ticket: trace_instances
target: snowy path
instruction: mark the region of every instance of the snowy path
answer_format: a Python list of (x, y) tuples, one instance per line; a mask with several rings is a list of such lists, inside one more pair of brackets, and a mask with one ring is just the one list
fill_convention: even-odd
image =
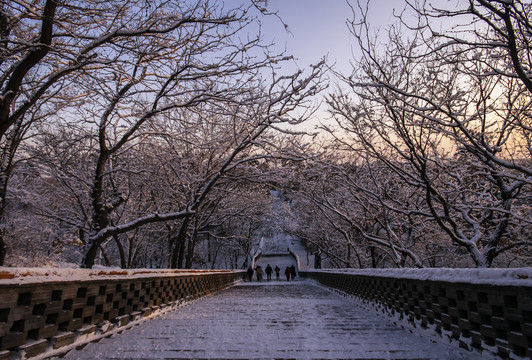
[(199, 299), (124, 332), (88, 345), (83, 350), (69, 352), (64, 359), (280, 359), (430, 359), (476, 359), (475, 355), (421, 338), (402, 329), (382, 317), (355, 305), (351, 302), (311, 282), (303, 281), (273, 281), (244, 283), (212, 296)]

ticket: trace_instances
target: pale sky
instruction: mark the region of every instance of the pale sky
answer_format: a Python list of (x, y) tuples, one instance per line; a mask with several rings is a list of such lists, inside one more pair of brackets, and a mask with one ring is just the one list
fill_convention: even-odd
[[(325, 56), (327, 56), (327, 63), (335, 66), (335, 70), (345, 74), (350, 74), (352, 70), (350, 62), (353, 58), (353, 49), (356, 53), (355, 41), (349, 31), (345, 21), (353, 19), (352, 11), (345, 0), (268, 0), (268, 10), (276, 12), (288, 26), (289, 32), (285, 31), (282, 23), (272, 15), (263, 20), (263, 32), (267, 40), (274, 39), (277, 47), (283, 51), (286, 46), (286, 53), (294, 56), (298, 61), (292, 68), (285, 63), (282, 70), (291, 75), (298, 68), (303, 70), (308, 69), (310, 64), (316, 64)], [(393, 8), (402, 9), (405, 3), (400, 0), (371, 0), (369, 15), (372, 26), (386, 26), (393, 22)], [(323, 103), (319, 110), (312, 119), (303, 127), (310, 130), (320, 122), (326, 122), (328, 117), (326, 107)], [(330, 90), (334, 85), (335, 79), (331, 79)]]
[[(295, 56), (298, 60), (298, 65), (303, 68), (308, 67), (309, 64), (319, 62), (322, 57), (328, 55), (329, 63), (335, 63), (341, 71), (349, 71), (349, 60), (353, 58), (352, 51), (354, 41), (347, 28), (346, 21), (352, 18), (352, 11), (345, 0), (268, 0), (268, 7), (269, 11), (277, 11), (279, 15), (288, 26), (290, 33), (285, 32), (279, 20), (272, 17), (265, 19), (263, 28), (267, 38), (274, 37), (276, 45), (283, 48), (286, 44), (287, 53)], [(393, 8), (402, 9), (404, 5), (403, 1), (393, 0), (371, 0), (370, 15), (371, 25), (380, 26), (385, 26), (393, 21)]]
[[(335, 70), (348, 76), (352, 71), (350, 61), (359, 56), (355, 40), (349, 32), (346, 22), (353, 19), (352, 9), (345, 0), (267, 0), (267, 9), (271, 12), (276, 12), (288, 26), (289, 33), (285, 30), (281, 21), (274, 16), (261, 17), (264, 42), (274, 42), (278, 52), (286, 49), (286, 55), (293, 55), (297, 60), (297, 64), (283, 63), (281, 71), (286, 74), (293, 74), (298, 68), (304, 70), (308, 69), (310, 64), (316, 64), (326, 55), (328, 65), (334, 65)], [(371, 28), (379, 27), (384, 29), (398, 20), (393, 16), (405, 8), (405, 0), (370, 0), (368, 18)], [(249, 4), (248, 0), (222, 0), (225, 5), (229, 7), (240, 4)], [(323, 105), (315, 116), (316, 120), (325, 120), (328, 116)], [(449, 6), (453, 6), (461, 0), (429, 0), (430, 3), (445, 3)], [(331, 78), (330, 89), (335, 86), (336, 81)], [(348, 0), (356, 7), (356, 0)], [(358, 21), (361, 14), (356, 14)], [(365, 4), (365, 0), (359, 1)]]

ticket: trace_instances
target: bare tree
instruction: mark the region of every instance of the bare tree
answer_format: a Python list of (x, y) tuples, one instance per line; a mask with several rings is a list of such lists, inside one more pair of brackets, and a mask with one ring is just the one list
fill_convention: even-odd
[[(361, 151), (392, 169), (405, 183), (424, 190), (427, 219), (435, 221), (454, 243), (465, 248), (477, 266), (490, 266), (497, 255), (514, 247), (525, 245), (526, 239), (508, 239), (509, 229), (514, 224), (531, 221), (522, 218), (520, 209), (523, 190), (530, 182), (528, 170), (530, 163), (526, 148), (529, 130), (520, 125), (526, 123), (530, 106), (530, 95), (520, 77), (494, 72), (502, 55), (495, 57), (480, 42), (491, 34), (490, 29), (466, 27), (463, 33), (467, 40), (442, 43), (440, 35), (432, 32), (423, 18), (407, 32), (404, 26), (393, 26), (389, 29), (386, 43), (381, 49), (377, 39), (371, 36), (365, 9), (359, 5), (355, 12), (361, 14), (361, 20), (353, 20), (350, 24), (351, 32), (358, 41), (362, 55), (353, 73), (343, 78), (345, 84), (357, 98), (353, 98), (344, 90), (331, 97), (329, 102), (341, 129), (355, 138)], [(418, 14), (428, 14), (420, 9)], [(455, 14), (467, 12), (459, 10)]]
[[(172, 74), (170, 65), (157, 60), (179, 53), (175, 50), (197, 44), (188, 54), (198, 50), (198, 40), (204, 41), (202, 50), (205, 57), (209, 57), (212, 50), (252, 19), (244, 8), (227, 11), (208, 1), (176, 2), (156, 1), (148, 2), (135, 0), (121, 1), (116, 0), (91, 2), (46, 0), (38, 1), (9, 1), (1, 0), (0, 5), (0, 141), (4, 150), (2, 166), (0, 193), (0, 218), (4, 217), (5, 201), (8, 181), (14, 164), (14, 155), (27, 130), (36, 119), (52, 120), (47, 115), (64, 106), (89, 96), (76, 87), (76, 82), (83, 82), (94, 74), (100, 75), (100, 85), (105, 86), (106, 75), (115, 80), (119, 78), (130, 86), (142, 76), (149, 77), (161, 71), (168, 75)], [(0, 265), (5, 260), (5, 245), (2, 232), (0, 238)], [(132, 69), (136, 65), (145, 74), (133, 74)], [(212, 29), (223, 28), (219, 40)], [(209, 64), (194, 63), (207, 72)], [(220, 61), (228, 63), (233, 60), (228, 57)], [(177, 62), (186, 60), (177, 56)], [(249, 39), (253, 44), (258, 39)], [(116, 68), (116, 73), (107, 69)], [(200, 36), (210, 31), (208, 36)], [(164, 66), (157, 69), (154, 65)]]
[[(277, 76), (275, 72), (280, 63), (290, 59), (282, 54), (273, 54), (260, 38), (243, 34), (254, 19), (249, 12), (256, 7), (227, 10), (217, 2), (199, 1), (183, 3), (158, 2), (147, 4), (105, 1), (88, 4), (81, 2), (55, 3), (57, 12), (45, 16), (39, 7), (13, 6), (3, 3), (6, 16), (26, 20), (16, 25), (30, 34), (43, 32), (31, 24), (35, 21), (44, 23), (52, 18), (52, 36), (46, 47), (47, 51), (40, 59), (31, 63), (30, 70), (20, 73), (16, 54), (31, 53), (31, 45), (26, 49), (16, 48), (15, 31), (6, 41), (6, 67), (5, 78), (22, 76), (21, 86), (4, 90), (8, 127), (31, 109), (57, 108), (46, 119), (46, 123), (34, 132), (40, 139), (29, 143), (30, 153), (40, 156), (42, 146), (49, 146), (42, 158), (48, 175), (60, 178), (56, 181), (68, 195), (76, 209), (68, 216), (48, 210), (42, 214), (74, 226), (86, 249), (82, 265), (91, 268), (102, 245), (111, 239), (117, 239), (148, 224), (177, 221), (182, 229), (179, 233), (186, 234), (190, 223), (210, 193), (228, 172), (256, 156), (251, 150), (261, 138), (281, 124), (303, 122), (307, 115), (291, 116), (291, 112), (320, 90), (321, 65), (312, 68), (308, 77), (299, 72), (290, 76)], [(176, 203), (159, 195), (151, 198), (145, 192), (143, 206), (134, 205), (141, 184), (135, 174), (153, 173), (139, 148), (147, 152), (150, 141), (169, 135), (173, 137), (170, 145), (177, 148), (185, 145), (179, 161), (185, 163), (191, 155), (200, 166), (192, 176), (185, 193), (175, 193)], [(154, 122), (181, 124), (174, 127), (179, 133), (155, 133)], [(72, 163), (74, 148), (86, 154), (80, 163)], [(172, 265), (177, 266), (180, 256), (173, 256)], [(201, 131), (211, 136), (199, 137)], [(63, 132), (58, 124), (70, 130)], [(133, 153), (139, 156), (135, 164)], [(179, 169), (167, 170), (179, 174)], [(183, 244), (178, 235), (176, 243)]]
[(293, 233), (318, 246), (332, 258), (336, 257), (343, 267), (375, 267), (384, 260), (389, 266), (403, 267), (408, 266), (423, 267), (424, 252), (423, 247), (425, 240), (422, 235), (426, 230), (426, 226), (414, 210), (421, 196), (415, 188), (404, 186), (388, 168), (376, 162), (370, 163), (355, 155), (355, 157), (330, 143), (331, 154), (324, 156), (317, 161), (310, 161), (311, 166), (303, 176), (299, 175), (301, 183), (298, 191), (288, 193), (295, 200), (292, 212), (296, 219), (291, 220)]
[[(482, 93), (475, 92), (479, 113), (475, 120), (483, 122), (483, 127), (472, 128), (468, 125), (474, 120), (472, 116), (460, 127), (461, 118), (454, 112), (431, 104), (443, 114), (439, 118), (447, 117), (446, 126), (453, 125), (456, 130), (455, 139), (481, 160), (490, 161), (502, 167), (522, 172), (525, 181), (529, 181), (532, 174), (530, 159), (532, 155), (530, 151), (531, 131), (529, 110), (532, 91), (532, 65), (530, 36), (532, 28), (531, 21), (531, 4), (525, 1), (502, 1), (467, 0), (462, 2), (458, 8), (445, 8), (435, 7), (424, 2), (407, 2), (409, 7), (419, 16), (416, 26), (419, 37), (426, 45), (425, 59), (432, 59), (431, 55), (437, 56), (442, 67), (437, 67), (433, 70), (445, 70), (447, 64), (452, 64), (462, 73), (461, 80), (477, 78), (477, 89), (484, 88)], [(447, 29), (435, 28), (434, 24), (442, 24), (447, 24)], [(485, 119), (494, 116), (498, 126), (492, 129), (493, 120)], [(500, 91), (507, 92), (500, 98), (493, 94)], [(405, 26), (412, 28), (412, 24), (402, 21)], [(482, 108), (482, 105), (492, 107), (491, 111)]]

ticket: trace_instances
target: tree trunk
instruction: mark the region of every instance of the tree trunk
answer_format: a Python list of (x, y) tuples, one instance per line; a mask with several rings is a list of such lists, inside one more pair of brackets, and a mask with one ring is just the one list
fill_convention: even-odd
[(92, 268), (95, 262), (95, 261), (99, 247), (99, 245), (94, 242), (92, 242), (89, 246), (89, 247), (82, 261), (81, 267), (84, 268), (88, 268), (88, 269)]
[(132, 268), (138, 252), (138, 248), (135, 248), (135, 236), (128, 238), (129, 242), (128, 256), (127, 263), (127, 268), (130, 269)]
[(119, 236), (115, 235), (113, 238), (115, 242), (119, 252), (121, 268), (123, 269), (128, 268), (127, 266), (125, 252), (123, 247), (120, 241)]
[(377, 259), (376, 258), (376, 253), (375, 248), (374, 246), (370, 246), (370, 254), (372, 266), (372, 268), (376, 268), (378, 263)]
[(212, 261), (211, 256), (211, 241), (210, 234), (207, 234), (207, 245), (208, 263), (210, 263)]
[(197, 215), (195, 218), (194, 225), (194, 229), (193, 233), (190, 238), (188, 244), (186, 259), (185, 266), (186, 269), (191, 269), (193, 264), (193, 259), (195, 247), (197, 239), (199, 222), (198, 217)]
[(3, 226), (0, 230), (0, 266), (3, 266), (5, 263), (5, 259), (7, 255), (7, 247), (5, 241), (5, 220), (4, 215), (5, 211), (6, 197), (7, 181), (8, 177), (5, 173), (1, 175), (2, 180), (2, 184), (0, 186), (0, 224)]
[(185, 233), (180, 241), (179, 246), (177, 265), (177, 268), (181, 269), (184, 268), (184, 264), (186, 245), (186, 233)]
[(185, 246), (186, 236), (191, 219), (191, 215), (188, 215), (184, 218), (178, 233), (173, 242), (174, 246), (173, 247), (172, 254), (171, 263), (170, 267), (174, 269), (178, 268), (182, 268), (183, 263)]
[(211, 269), (215, 269), (215, 266), (219, 251), (220, 247), (219, 245), (214, 252), (211, 265)]
[(347, 268), (351, 268), (351, 253), (352, 247), (350, 243), (348, 243), (348, 247), (346, 263)]
[(104, 260), (105, 266), (110, 267), (111, 265), (111, 263), (106, 253), (103, 248), (100, 247), (100, 249), (102, 256)]
[(5, 242), (5, 237), (6, 233), (5, 226), (5, 217), (6, 201), (8, 184), (12, 170), (13, 148), (12, 140), (10, 145), (6, 146), (6, 150), (3, 151), (2, 158), (0, 173), (0, 226), (1, 224), (0, 233), (0, 266), (3, 266), (5, 263), (5, 259), (7, 256), (7, 246)]
[(0, 230), (0, 266), (3, 266), (5, 262), (5, 260), (7, 253), (7, 248), (4, 239), (4, 231), (2, 230)]
[(7, 83), (0, 97), (0, 137), (5, 135), (8, 129), (15, 123), (16, 119), (10, 116), (10, 111), (12, 102), (20, 91), (20, 88), (24, 78), (31, 69), (37, 65), (46, 55), (49, 51), (52, 40), (54, 21), (58, 0), (47, 0), (43, 10), (40, 38), (36, 39), (29, 53), (15, 66)]

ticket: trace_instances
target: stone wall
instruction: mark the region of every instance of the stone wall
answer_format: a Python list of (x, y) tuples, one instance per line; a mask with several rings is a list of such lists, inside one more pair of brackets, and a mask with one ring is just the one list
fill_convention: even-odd
[(448, 339), (453, 343), (471, 351), (480, 350), (504, 359), (509, 358), (532, 359), (532, 286), (508, 286), (392, 278), (354, 274), (314, 271), (316, 272), (300, 272), (301, 276), (313, 279), (321, 284), (357, 298), (370, 307), (378, 310), (395, 319), (401, 324), (426, 334), (430, 334)]
[(224, 289), (241, 280), (245, 272), (241, 271), (219, 271), (181, 275), (175, 275), (160, 277), (152, 275), (147, 277), (80, 281), (73, 282), (62, 281), (15, 285), (0, 285), (0, 360), (18, 358), (28, 358), (61, 352), (61, 348), (89, 341), (96, 336), (101, 336), (152, 315), (166, 308)]

